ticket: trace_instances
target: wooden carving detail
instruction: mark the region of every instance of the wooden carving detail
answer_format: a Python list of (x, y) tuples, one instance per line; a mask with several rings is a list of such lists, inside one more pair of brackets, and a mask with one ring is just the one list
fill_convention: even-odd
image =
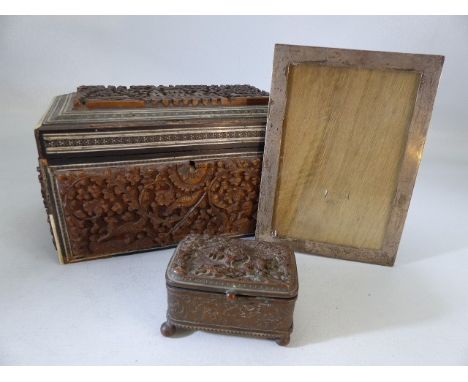
[(289, 333), (292, 327), (295, 299), (264, 299), (252, 297), (237, 296), (237, 298), (230, 300), (223, 294), (192, 291), (176, 288), (168, 288), (168, 310), (167, 314), (168, 320), (178, 326), (182, 323), (194, 329), (198, 326), (208, 329), (211, 325), (218, 329), (222, 328), (229, 332), (230, 327), (246, 330), (254, 335), (258, 332), (276, 333), (272, 337), (279, 337), (281, 333)]
[(195, 282), (206, 284), (211, 281), (205, 279), (215, 279), (219, 286), (220, 281), (225, 281), (227, 286), (232, 286), (232, 282), (243, 281), (264, 289), (267, 284), (270, 290), (282, 290), (287, 289), (295, 275), (291, 261), (293, 254), (290, 249), (281, 245), (257, 241), (247, 241), (222, 237), (211, 237), (207, 235), (193, 235), (188, 237), (179, 245), (178, 250), (170, 266), (171, 277), (175, 278), (179, 281), (189, 280)]
[(69, 241), (72, 260), (80, 258), (115, 254), (174, 245), (190, 233), (198, 233), (240, 235), (253, 233), (255, 229), (261, 166), (261, 160), (257, 158), (237, 158), (231, 159), (156, 164), (108, 166), (96, 168), (57, 171), (56, 180), (59, 194), (62, 202), (63, 214)]
[(46, 137), (44, 141), (44, 146), (47, 152), (57, 153), (71, 151), (83, 151), (97, 148), (108, 149), (114, 147), (121, 147), (125, 146), (132, 147), (153, 147), (169, 145), (182, 145), (181, 142), (188, 141), (192, 141), (199, 144), (204, 143), (208, 140), (231, 140), (242, 139), (245, 141), (256, 141), (263, 142), (265, 134), (265, 130), (264, 126), (256, 126), (252, 127), (230, 128), (226, 130), (209, 131), (193, 132), (188, 131), (176, 132), (143, 132), (123, 135), (118, 133), (108, 133), (103, 136), (97, 136), (89, 137), (87, 133), (78, 133), (71, 137), (65, 137), (61, 136), (57, 139)]
[(219, 106), (267, 105), (269, 100), (268, 93), (249, 85), (192, 85), (158, 86), (150, 85), (146, 86), (107, 86), (78, 86), (74, 102), (74, 109), (124, 108), (167, 107)]

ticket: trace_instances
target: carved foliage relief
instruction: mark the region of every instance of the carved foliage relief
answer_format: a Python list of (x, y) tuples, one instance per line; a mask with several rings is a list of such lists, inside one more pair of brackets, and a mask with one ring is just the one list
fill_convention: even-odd
[(127, 107), (139, 108), (144, 107), (180, 107), (211, 106), (256, 105), (264, 105), (268, 104), (269, 97), (268, 93), (249, 85), (193, 85), (159, 86), (150, 85), (146, 86), (107, 86), (78, 86), (74, 101), (74, 109), (116, 108)]
[(219, 236), (211, 237), (206, 235), (200, 236), (194, 235), (186, 238), (179, 247), (170, 266), (171, 277), (184, 282), (185, 280), (209, 284), (209, 279), (214, 279), (218, 283), (224, 280), (228, 286), (234, 282), (241, 281), (250, 286), (261, 288), (268, 287), (272, 290), (287, 290), (295, 277), (295, 267), (293, 271), (291, 264), (292, 251), (288, 248), (277, 244), (257, 241), (247, 241), (236, 239), (230, 239)]
[(255, 230), (256, 215), (261, 167), (261, 158), (236, 158), (195, 162), (191, 161), (173, 163), (118, 166), (73, 170), (60, 170), (56, 172), (57, 185), (62, 204), (63, 212), (71, 253), (68, 257), (75, 258), (94, 257), (174, 245), (190, 233), (225, 234), (233, 235), (250, 234)]

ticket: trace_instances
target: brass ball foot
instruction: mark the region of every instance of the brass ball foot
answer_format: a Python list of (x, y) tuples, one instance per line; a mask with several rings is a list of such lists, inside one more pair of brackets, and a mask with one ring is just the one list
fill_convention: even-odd
[(276, 343), (281, 346), (287, 346), (289, 344), (290, 340), (290, 336), (286, 336), (276, 339)]
[(173, 335), (176, 331), (176, 326), (167, 322), (165, 322), (161, 325), (160, 330), (161, 334), (166, 337), (169, 337)]

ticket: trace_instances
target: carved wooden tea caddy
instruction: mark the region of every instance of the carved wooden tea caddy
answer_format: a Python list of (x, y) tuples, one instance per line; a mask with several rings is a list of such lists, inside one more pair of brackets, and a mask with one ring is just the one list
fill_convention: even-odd
[(294, 252), (283, 245), (251, 240), (231, 239), (219, 236), (197, 235), (190, 235), (179, 244), (167, 268), (166, 277), (168, 300), (167, 321), (162, 324), (161, 333), (165, 336), (171, 336), (179, 328), (210, 331), (228, 334), (246, 335), (274, 339), (281, 345), (288, 345), (293, 325), (293, 313), (298, 291), (298, 279)]
[(66, 263), (149, 250), (175, 245), (189, 233), (204, 233), (238, 236), (254, 234), (268, 101), (268, 93), (247, 85), (220, 86), (134, 86), (128, 87), (81, 86), (73, 93), (56, 97), (35, 131), (39, 156), (39, 169), (43, 196), (54, 241), (60, 261)]

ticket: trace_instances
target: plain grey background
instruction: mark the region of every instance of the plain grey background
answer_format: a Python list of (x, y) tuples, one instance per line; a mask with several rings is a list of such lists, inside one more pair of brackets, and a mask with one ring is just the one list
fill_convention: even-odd
[[(466, 122), (468, 118), (468, 17), (1, 17), (0, 22), (0, 213), (0, 364), (468, 364), (468, 162)], [(35, 170), (37, 157), (33, 134), (33, 129), (54, 95), (71, 92), (80, 84), (209, 84), (248, 83), (269, 91), (274, 43), (285, 43), (346, 48), (441, 54), (446, 58), (425, 151), (395, 267), (388, 268), (298, 254), (300, 293), (295, 315), (295, 327), (289, 348), (282, 348), (270, 341), (200, 333), (169, 339), (160, 336), (159, 327), (165, 316), (166, 300), (163, 274), (172, 249), (64, 266), (59, 265), (52, 245)]]

